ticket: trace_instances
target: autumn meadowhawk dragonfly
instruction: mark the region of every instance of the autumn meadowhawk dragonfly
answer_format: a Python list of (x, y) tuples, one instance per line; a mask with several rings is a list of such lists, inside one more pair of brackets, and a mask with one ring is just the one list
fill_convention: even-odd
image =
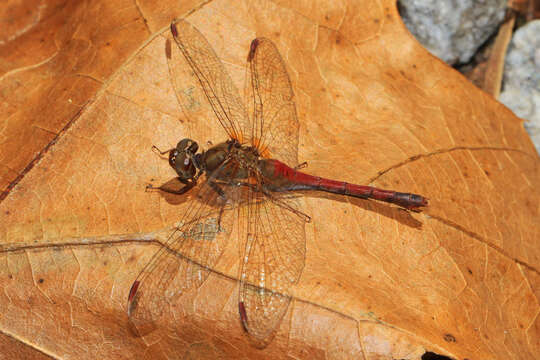
[(291, 83), (283, 61), (274, 43), (266, 38), (257, 38), (251, 42), (247, 62), (245, 102), (241, 100), (229, 75), (204, 36), (185, 20), (171, 23), (172, 35), (183, 57), (174, 58), (171, 54), (171, 42), (167, 41), (166, 50), (169, 67), (175, 69), (181, 60), (188, 63), (219, 122), (230, 138), (200, 153), (197, 142), (187, 138), (180, 141), (175, 148), (160, 153), (168, 156), (169, 164), (176, 172), (183, 187), (174, 189), (165, 184), (156, 189), (180, 195), (192, 189), (199, 192), (190, 201), (179, 225), (164, 245), (153, 257), (133, 283), (128, 299), (128, 313), (131, 321), (139, 329), (151, 328), (163, 313), (163, 308), (187, 291), (201, 285), (217, 262), (236, 224), (236, 239), (241, 247), (238, 305), (240, 319), (244, 328), (257, 343), (263, 345), (271, 339), (290, 303), (289, 289), (297, 283), (304, 267), (305, 255), (305, 225), (310, 219), (301, 209), (299, 199), (303, 194), (298, 190), (316, 190), (392, 203), (407, 209), (418, 210), (427, 205), (427, 199), (419, 195), (385, 190), (326, 179), (300, 172), (297, 159), (299, 127)]

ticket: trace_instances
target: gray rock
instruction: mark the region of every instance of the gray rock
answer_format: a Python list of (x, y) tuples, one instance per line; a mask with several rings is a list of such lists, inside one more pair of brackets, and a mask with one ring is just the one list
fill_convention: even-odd
[(399, 0), (400, 11), (404, 22), (411, 33), (433, 54), (449, 64), (464, 63), (468, 62), (478, 49), (496, 30), (504, 18), (507, 0)]
[(514, 34), (506, 55), (503, 82), (503, 91), (498, 99), (508, 107), (518, 116), (526, 120), (525, 127), (532, 139), (536, 147), (538, 153), (540, 153), (540, 20), (535, 20), (518, 29)]

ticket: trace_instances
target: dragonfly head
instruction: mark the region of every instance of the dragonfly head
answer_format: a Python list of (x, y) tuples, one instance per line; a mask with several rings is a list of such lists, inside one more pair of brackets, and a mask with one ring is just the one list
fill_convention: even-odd
[(186, 138), (180, 141), (175, 148), (169, 152), (169, 163), (171, 167), (173, 167), (178, 174), (180, 178), (187, 180), (192, 179), (195, 175), (199, 166), (198, 162), (196, 159), (196, 154), (198, 150), (198, 144), (194, 141), (190, 139)]

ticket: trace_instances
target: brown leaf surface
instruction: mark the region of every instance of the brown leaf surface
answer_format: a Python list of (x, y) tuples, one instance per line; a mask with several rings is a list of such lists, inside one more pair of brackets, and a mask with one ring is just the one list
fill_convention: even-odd
[[(153, 2), (149, 1), (52, 1), (2, 4), (0, 41), (0, 92), (2, 100), (1, 180), (6, 196), (0, 204), (0, 240), (4, 247), (0, 257), (0, 326), (4, 348), (17, 339), (11, 351), (38, 349), (36, 359), (46, 354), (56, 358), (307, 358), (418, 359), (427, 350), (461, 359), (531, 359), (540, 352), (540, 290), (539, 159), (519, 120), (512, 113), (423, 49), (404, 28), (393, 1), (308, 2), (274, 1)], [(242, 330), (237, 310), (237, 248), (230, 244), (214, 272), (198, 291), (186, 294), (166, 310), (168, 315), (157, 331), (142, 339), (131, 335), (125, 312), (129, 286), (183, 210), (184, 198), (172, 199), (144, 191), (146, 183), (161, 183), (173, 177), (172, 170), (149, 149), (153, 144), (166, 149), (188, 134), (202, 143), (220, 141), (218, 123), (213, 118), (186, 118), (180, 110), (168, 76), (164, 47), (169, 20), (183, 16), (200, 29), (223, 60), (238, 87), (242, 89), (245, 59), (250, 40), (265, 35), (276, 43), (288, 67), (296, 97), (300, 126), (299, 161), (309, 161), (308, 173), (426, 195), (431, 205), (423, 214), (411, 214), (385, 204), (337, 197), (308, 196), (303, 208), (314, 220), (307, 226), (306, 265), (292, 303), (274, 341), (263, 351), (253, 348)], [(35, 249), (8, 251), (12, 244), (35, 244)], [(205, 98), (193, 98), (193, 107), (205, 108)], [(39, 246), (67, 242), (73, 245), (57, 248)]]

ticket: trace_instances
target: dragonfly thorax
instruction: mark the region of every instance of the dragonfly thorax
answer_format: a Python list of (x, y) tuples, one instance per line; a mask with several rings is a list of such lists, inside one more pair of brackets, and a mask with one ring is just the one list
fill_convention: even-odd
[(231, 154), (241, 166), (246, 167), (253, 167), (257, 164), (260, 157), (256, 149), (250, 146), (238, 146), (231, 149)]

